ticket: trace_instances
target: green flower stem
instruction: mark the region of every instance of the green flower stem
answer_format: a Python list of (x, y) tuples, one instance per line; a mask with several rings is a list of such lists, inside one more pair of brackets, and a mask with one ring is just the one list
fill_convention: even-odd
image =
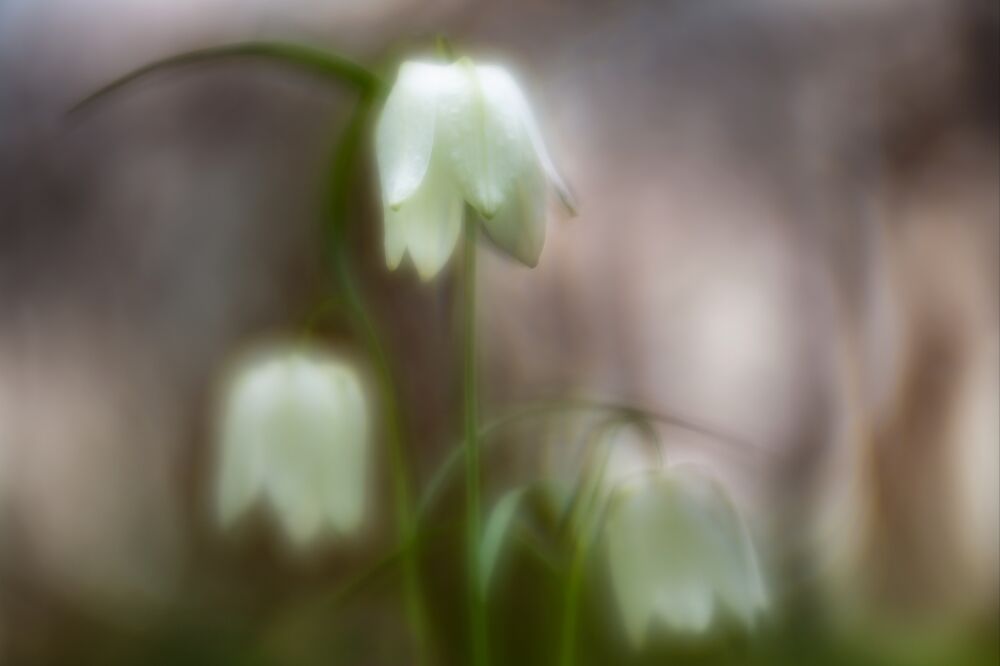
[(363, 94), (372, 94), (382, 87), (380, 79), (368, 69), (344, 57), (321, 49), (290, 43), (264, 41), (240, 43), (197, 50), (173, 56), (153, 62), (130, 72), (104, 86), (83, 99), (70, 109), (70, 113), (78, 112), (139, 79), (151, 73), (165, 69), (222, 60), (245, 59), (269, 60), (308, 72), (353, 87)]
[(464, 397), (464, 428), (466, 471), (467, 513), (467, 564), (472, 660), (473, 666), (486, 666), (488, 659), (486, 608), (485, 598), (476, 579), (481, 541), (481, 479), (479, 443), (476, 328), (476, 266), (478, 221), (474, 215), (468, 213), (465, 220), (464, 239), (463, 303), (464, 369), (463, 393)]
[[(395, 384), (386, 356), (376, 329), (359, 301), (357, 313), (366, 348), (375, 365), (376, 380), (379, 388), (380, 400), (385, 415), (384, 422), (395, 505), (397, 541), (405, 546), (402, 563), (404, 590), (407, 616), (417, 643), (418, 664), (429, 664), (426, 657), (429, 647), (423, 590), (419, 580), (418, 561), (420, 549), (420, 539), (415, 529), (412, 493), (399, 416), (399, 407), (394, 388)], [(343, 289), (356, 289), (351, 282), (342, 280)]]
[(409, 543), (393, 544), (390, 549), (344, 579), (338, 581), (328, 589), (323, 589), (289, 606), (283, 606), (268, 619), (259, 634), (259, 644), (266, 652), (267, 646), (278, 645), (290, 633), (303, 617), (317, 616), (328, 622), (330, 613), (338, 613), (349, 608), (374, 587), (398, 576), (406, 559), (406, 552), (412, 549), (412, 539), (418, 537), (439, 537), (450, 531), (448, 526), (423, 524), (414, 532)]
[(559, 666), (574, 666), (576, 662), (577, 634), (581, 591), (589, 556), (593, 551), (603, 530), (610, 505), (618, 488), (617, 486), (604, 501), (588, 523), (582, 528), (580, 536), (576, 541), (564, 591), (564, 600), (560, 644)]
[[(630, 422), (613, 416), (593, 430), (588, 439), (584, 465), (577, 483), (575, 492), (560, 521), (560, 526), (572, 533), (583, 534), (587, 528), (587, 519), (599, 498), (601, 484), (612, 449), (608, 446), (598, 447), (599, 444), (609, 442), (615, 429)], [(649, 443), (655, 450), (656, 455), (660, 456), (659, 441), (651, 439)], [(595, 463), (594, 458), (600, 454), (600, 461)], [(662, 456), (660, 460), (662, 466)]]
[[(652, 422), (701, 434), (719, 443), (730, 447), (735, 454), (766, 454), (765, 450), (753, 447), (751, 443), (684, 418), (661, 412), (654, 412), (619, 403), (586, 398), (569, 398), (540, 401), (515, 407), (481, 427), (478, 432), (478, 441), (482, 450), (494, 443), (493, 437), (504, 429), (522, 422), (560, 414), (580, 412), (612, 413), (620, 415), (623, 419), (627, 417)], [(417, 511), (420, 516), (430, 511), (448, 486), (448, 482), (459, 469), (467, 452), (467, 446), (456, 446), (439, 466), (423, 491)]]
[(419, 580), (418, 562), (420, 543), (415, 527), (412, 493), (393, 374), (378, 331), (355, 280), (346, 239), (347, 196), (351, 188), (363, 137), (369, 124), (373, 99), (373, 95), (363, 95), (341, 139), (332, 163), (327, 204), (327, 264), (333, 268), (336, 281), (357, 330), (373, 363), (383, 414), (395, 508), (397, 540), (404, 547), (402, 560), (404, 592), (407, 616), (417, 644), (417, 664), (426, 664), (429, 647), (423, 590)]
[(588, 548), (578, 543), (574, 550), (568, 574), (565, 590), (561, 630), (560, 635), (560, 657), (558, 662), (560, 666), (575, 666), (575, 657), (579, 602)]
[[(571, 514), (571, 529), (576, 526), (572, 519), (578, 516), (580, 523), (564, 588), (564, 592), (560, 638), (560, 651), (559, 666), (574, 666), (576, 659), (576, 654), (580, 598), (585, 571), (592, 545), (595, 541), (598, 521), (593, 518), (593, 510), (600, 498), (599, 486), (607, 467), (611, 451), (609, 447), (604, 447), (599, 463), (589, 476), (585, 474), (580, 483), (582, 496)], [(604, 425), (594, 436), (595, 441), (602, 439), (604, 434), (621, 425), (621, 421), (612, 420)]]

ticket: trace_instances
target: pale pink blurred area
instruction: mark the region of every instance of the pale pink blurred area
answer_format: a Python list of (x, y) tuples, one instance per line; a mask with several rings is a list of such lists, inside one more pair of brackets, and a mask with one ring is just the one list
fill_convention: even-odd
[[(71, 119), (64, 111), (84, 94), (136, 66), (179, 51), (247, 39), (282, 38), (336, 48), (361, 61), (381, 59), (401, 42), (429, 51), (437, 34), (447, 35), (459, 49), (511, 65), (528, 91), (555, 162), (579, 199), (579, 214), (572, 218), (554, 201), (539, 268), (530, 271), (489, 250), (483, 252), (479, 315), (487, 414), (529, 399), (567, 394), (628, 402), (734, 436), (727, 444), (683, 428), (658, 428), (668, 460), (695, 460), (714, 469), (746, 512), (776, 599), (817, 586), (849, 622), (866, 621), (868, 612), (954, 624), (994, 616), (1000, 599), (1000, 163), (997, 127), (997, 5), (969, 0), (681, 2), (233, 1), (16, 0), (0, 4), (0, 416), (0, 639), (45, 615), (44, 597), (115, 610), (148, 609), (193, 592), (201, 555), (219, 546), (204, 517), (211, 384), (234, 350), (262, 336), (297, 330), (320, 288), (317, 210), (327, 159), (351, 98), (310, 77), (240, 62), (161, 73)], [(447, 277), (423, 289), (410, 273), (384, 274), (377, 187), (364, 178), (354, 190), (366, 227), (360, 238), (370, 290), (389, 319), (422, 478), (456, 435), (453, 285)], [(657, 464), (628, 431), (616, 469), (623, 474)]]
[[(954, 43), (970, 28), (955, 8), (939, 3), (783, 3), (724, 8), (692, 5), (658, 24), (649, 5), (618, 25), (566, 37), (564, 61), (542, 61), (544, 99), (570, 182), (580, 193), (580, 217), (554, 226), (538, 271), (528, 274), (500, 260), (492, 264), (486, 302), (519, 303), (519, 317), (503, 307), (483, 314), (496, 342), (494, 376), (509, 378), (509, 395), (570, 384), (582, 392), (623, 397), (742, 435), (755, 451), (705, 453), (701, 439), (663, 433), (681, 454), (708, 457), (750, 507), (778, 572), (793, 559), (852, 610), (860, 599), (923, 616), (948, 617), (995, 607), (1000, 578), (996, 559), (1000, 505), (995, 425), (1000, 394), (987, 384), (1000, 375), (994, 355), (998, 337), (998, 155), (995, 120), (965, 108), (962, 100), (981, 99), (995, 112), (995, 58), (987, 64)], [(642, 21), (661, 26), (656, 42), (633, 39)], [(995, 19), (995, 11), (976, 7), (973, 21)], [(797, 585), (778, 575), (778, 588)]]
[(185, 424), (179, 413), (175, 387), (164, 381), (162, 369), (156, 367), (156, 359), (136, 341), (104, 324), (97, 331), (75, 318), (69, 330), (54, 316), (21, 329), (26, 336), (17, 342), (5, 338), (4, 350), (18, 351), (4, 362), (5, 392), (2, 438), (4, 445), (4, 509), (9, 519), (5, 551), (24, 563), (31, 574), (44, 576), (50, 584), (85, 599), (150, 603), (171, 594), (176, 581), (180, 543), (176, 474)]

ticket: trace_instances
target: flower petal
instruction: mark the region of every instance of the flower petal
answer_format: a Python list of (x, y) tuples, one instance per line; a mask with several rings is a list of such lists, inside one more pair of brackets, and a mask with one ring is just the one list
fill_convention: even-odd
[(218, 465), (219, 482), (216, 500), (216, 513), (220, 523), (227, 527), (232, 525), (252, 504), (258, 492), (262, 490), (261, 461), (265, 443), (261, 420), (266, 418), (266, 409), (272, 393), (269, 369), (266, 365), (245, 370), (233, 378), (222, 416), (220, 437), (221, 443)]
[(702, 517), (698, 523), (706, 557), (704, 561), (706, 574), (711, 577), (720, 600), (747, 626), (751, 626), (758, 612), (766, 606), (766, 597), (762, 578), (747, 527), (722, 486), (710, 477), (699, 473), (694, 464), (678, 465), (673, 468), (678, 483), (686, 487), (685, 495), (697, 504), (691, 508)]
[(329, 434), (327, 468), (329, 472), (325, 490), (325, 518), (334, 529), (343, 534), (353, 533), (359, 528), (362, 522), (366, 497), (368, 468), (367, 416), (363, 391), (357, 376), (346, 367), (329, 363), (325, 368), (333, 398), (338, 407), (334, 418), (336, 422)]
[(544, 243), (546, 227), (546, 194), (545, 179), (539, 164), (535, 163), (528, 166), (525, 171), (517, 177), (503, 205), (494, 217), (484, 219), (484, 227), (489, 237), (498, 247), (524, 264), (530, 267), (537, 266)]
[(555, 190), (561, 202), (571, 215), (577, 215), (577, 203), (575, 197), (553, 162), (546, 146), (536, 120), (526, 100), (522, 99), (522, 122), (536, 158), (541, 166), (547, 180)]
[(376, 153), (379, 169), (383, 201), (386, 207), (397, 207), (414, 193), (423, 180), (429, 164), (434, 143), (436, 107), (441, 86), (450, 75), (448, 66), (408, 61), (401, 67), (396, 81), (386, 101), (376, 127)]
[(394, 258), (397, 266), (402, 253), (401, 246), (408, 250), (422, 280), (429, 280), (439, 273), (451, 256), (457, 243), (461, 227), (463, 203), (458, 190), (436, 163), (429, 168), (428, 173), (420, 188), (397, 210), (387, 209), (385, 215), (387, 261), (392, 268)]
[(408, 222), (412, 216), (407, 216), (399, 209), (394, 209), (386, 205), (384, 209), (383, 218), (384, 243), (386, 262), (389, 270), (396, 270), (399, 266), (406, 251), (408, 239)]
[(657, 600), (664, 594), (669, 594), (670, 589), (663, 589), (662, 581), (654, 575), (654, 560), (658, 556), (648, 545), (643, 525), (638, 522), (640, 516), (633, 507), (637, 495), (629, 493), (614, 503), (606, 525), (605, 535), (608, 546), (608, 556), (610, 576), (628, 640), (636, 648), (641, 647), (646, 640)]
[(326, 429), (329, 425), (331, 402), (325, 394), (322, 376), (318, 374), (310, 358), (298, 351), (280, 360), (280, 393), (274, 401), (269, 420), (265, 481), (270, 502), (278, 519), (293, 542), (302, 545), (314, 539), (318, 534), (322, 525), (322, 494), (326, 483), (324, 461)]
[(523, 121), (527, 103), (514, 79), (503, 68), (492, 66), (475, 66), (467, 60), (455, 63), (456, 82), (445, 91), (440, 108), (440, 138), (454, 175), (466, 200), (478, 210), (483, 217), (489, 218), (497, 214), (516, 178), (533, 159), (533, 149)]

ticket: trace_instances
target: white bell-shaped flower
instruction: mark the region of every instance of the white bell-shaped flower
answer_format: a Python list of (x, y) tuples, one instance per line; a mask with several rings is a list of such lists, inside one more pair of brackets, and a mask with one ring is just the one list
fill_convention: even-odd
[(351, 365), (323, 351), (296, 346), (273, 349), (254, 356), (238, 368), (227, 385), (219, 421), (221, 446), (218, 473), (217, 513), (222, 525), (231, 525), (258, 500), (265, 500), (291, 540), (300, 546), (312, 541), (326, 529), (344, 535), (355, 532), (361, 524), (366, 500), (368, 468), (368, 418), (365, 395), (358, 375)]
[(639, 648), (645, 643), (653, 626), (657, 624), (676, 633), (699, 634), (709, 629), (721, 606), (736, 620), (750, 627), (766, 604), (765, 592), (754, 549), (743, 521), (721, 486), (691, 465), (679, 465), (637, 477), (620, 488), (611, 501), (605, 529), (611, 579), (628, 638), (634, 647)]
[(465, 201), (482, 216), (487, 233), (498, 247), (529, 266), (537, 265), (544, 240), (547, 184), (551, 182), (565, 196), (566, 189), (553, 167), (528, 104), (517, 82), (504, 68), (492, 65), (475, 65), (466, 58), (454, 63), (404, 62), (379, 119), (376, 132), (376, 149), (385, 213), (385, 248), (388, 267), (395, 269), (408, 251), (422, 279), (434, 278), (451, 257), (461, 230)]

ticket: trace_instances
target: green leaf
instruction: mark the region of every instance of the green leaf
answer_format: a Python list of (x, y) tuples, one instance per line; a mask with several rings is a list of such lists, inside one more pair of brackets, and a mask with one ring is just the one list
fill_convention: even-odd
[(480, 547), (477, 577), (481, 598), (485, 598), (492, 578), (495, 572), (512, 524), (522, 500), (530, 489), (527, 485), (509, 491), (497, 502), (486, 521)]
[(148, 74), (165, 69), (219, 60), (240, 59), (244, 58), (269, 60), (288, 65), (327, 79), (349, 85), (368, 95), (376, 93), (382, 86), (380, 79), (371, 71), (347, 58), (318, 48), (298, 44), (278, 42), (246, 42), (229, 45), (206, 48), (177, 55), (153, 62), (130, 72), (106, 85), (83, 99), (70, 109), (70, 113), (76, 113)]

